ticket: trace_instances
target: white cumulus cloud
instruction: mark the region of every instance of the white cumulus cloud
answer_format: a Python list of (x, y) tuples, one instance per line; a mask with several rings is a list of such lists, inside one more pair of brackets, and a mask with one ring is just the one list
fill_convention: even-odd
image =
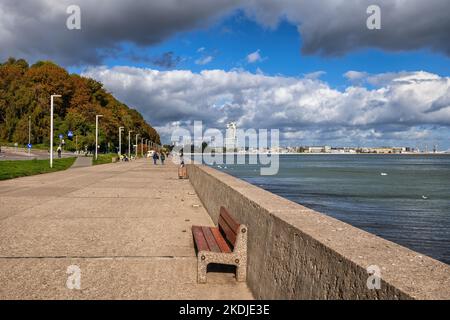
[(261, 62), (263, 59), (260, 54), (260, 50), (255, 51), (247, 55), (246, 59), (248, 63), (252, 63)]
[(241, 128), (279, 128), (286, 139), (297, 139), (296, 143), (321, 142), (330, 142), (341, 143), (350, 140), (354, 143), (391, 144), (404, 142), (414, 144), (413, 138), (447, 139), (450, 122), (450, 78), (420, 71), (416, 72), (400, 73), (396, 77), (390, 74), (389, 80), (382, 80), (383, 85), (373, 89), (352, 85), (342, 90), (335, 89), (321, 80), (306, 77), (300, 78), (255, 74), (240, 70), (227, 71), (221, 70), (207, 70), (197, 73), (185, 70), (161, 71), (129, 67), (97, 67), (88, 69), (84, 74), (104, 83), (106, 88), (115, 94), (119, 99), (136, 108), (155, 126), (168, 129), (173, 121), (183, 121), (188, 124), (195, 120), (202, 120), (206, 126), (223, 129), (227, 121), (236, 121)]
[(195, 63), (199, 65), (205, 65), (209, 63), (213, 60), (213, 57), (211, 56), (206, 56), (196, 60)]

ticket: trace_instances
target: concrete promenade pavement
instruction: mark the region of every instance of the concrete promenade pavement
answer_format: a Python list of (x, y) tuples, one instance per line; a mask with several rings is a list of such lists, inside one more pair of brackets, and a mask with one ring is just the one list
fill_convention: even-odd
[[(120, 163), (72, 169), (66, 171), (22, 178), (0, 182), (0, 299), (253, 299), (246, 283), (237, 283), (232, 273), (209, 273), (207, 285), (196, 284), (196, 260), (190, 225), (213, 225), (211, 220), (188, 180), (178, 180), (176, 167), (168, 160), (166, 166), (153, 166), (148, 159), (129, 163)], [(81, 272), (81, 290), (71, 290), (66, 287), (68, 266), (78, 266)]]
[(76, 160), (72, 166), (71, 165), (71, 169), (75, 168), (88, 167), (93, 165), (93, 157), (78, 156)]
[[(2, 146), (0, 154), (0, 161), (4, 161), (27, 160), (31, 160), (35, 159), (42, 160), (49, 159), (50, 153), (44, 150), (32, 149), (30, 154), (27, 149), (21, 148), (6, 147)], [(76, 156), (72, 153), (68, 152), (63, 152), (62, 155), (63, 158), (72, 157)], [(55, 147), (54, 158), (57, 159), (58, 157)]]

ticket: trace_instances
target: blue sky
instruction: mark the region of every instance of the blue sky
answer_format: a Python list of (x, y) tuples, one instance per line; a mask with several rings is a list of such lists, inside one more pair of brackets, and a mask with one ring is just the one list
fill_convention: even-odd
[[(181, 32), (158, 44), (147, 47), (141, 47), (128, 43), (122, 43), (120, 53), (113, 57), (109, 57), (104, 60), (104, 64), (110, 67), (119, 66), (133, 66), (141, 68), (150, 68), (160, 70), (183, 69), (199, 72), (212, 69), (231, 70), (237, 68), (247, 70), (254, 73), (259, 72), (269, 75), (280, 75), (296, 77), (302, 77), (310, 73), (323, 72), (320, 79), (328, 83), (335, 88), (344, 89), (348, 84), (348, 80), (342, 75), (351, 70), (366, 72), (372, 74), (407, 71), (425, 71), (442, 76), (450, 76), (450, 57), (438, 52), (433, 52), (429, 49), (423, 49), (408, 51), (392, 51), (370, 48), (364, 48), (342, 55), (334, 56), (309, 55), (301, 53), (302, 41), (297, 26), (285, 20), (280, 22), (276, 27), (266, 27), (245, 16), (240, 10), (210, 26), (187, 32)], [(171, 51), (175, 57), (179, 57), (180, 61), (175, 67), (167, 68), (153, 64), (150, 60)], [(262, 60), (255, 63), (248, 63), (246, 59), (247, 55), (259, 50)], [(198, 60), (212, 56), (211, 62), (204, 64), (197, 64)], [(84, 67), (72, 67), (71, 72), (80, 72)]]

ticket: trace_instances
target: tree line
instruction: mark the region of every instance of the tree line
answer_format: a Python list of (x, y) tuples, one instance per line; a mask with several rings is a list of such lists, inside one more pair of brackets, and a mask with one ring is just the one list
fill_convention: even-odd
[[(55, 93), (63, 96), (55, 100), (54, 117), (54, 142), (58, 143), (60, 134), (65, 135), (66, 149), (75, 151), (77, 141), (79, 150), (86, 148), (92, 151), (95, 147), (95, 116), (99, 114), (103, 115), (99, 125), (99, 132), (100, 150), (105, 151), (117, 151), (113, 148), (118, 146), (119, 136), (118, 127), (126, 127), (122, 138), (123, 150), (127, 147), (127, 134), (129, 130), (133, 130), (132, 138), (136, 134), (160, 144), (160, 137), (156, 130), (145, 121), (140, 113), (114, 98), (112, 94), (106, 91), (101, 83), (92, 79), (69, 73), (63, 68), (49, 61), (39, 61), (31, 66), (23, 59), (10, 58), (5, 62), (0, 64), (0, 141), (18, 143), (23, 145), (28, 143), (28, 123), (31, 118), (31, 143), (39, 145), (49, 145), (50, 123), (50, 96)], [(67, 135), (69, 131), (73, 132), (74, 138), (68, 139)]]

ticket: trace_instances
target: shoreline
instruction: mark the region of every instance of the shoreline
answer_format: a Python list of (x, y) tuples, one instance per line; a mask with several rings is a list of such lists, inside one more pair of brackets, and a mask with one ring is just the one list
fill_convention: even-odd
[[(450, 152), (438, 153), (380, 153), (266, 153), (260, 152), (262, 153), (219, 153), (215, 156), (238, 155), (244, 156), (251, 155), (264, 155), (268, 156), (273, 155), (305, 155), (303, 156), (321, 155), (325, 156), (336, 155), (349, 156), (353, 155), (370, 156), (450, 156)], [(184, 155), (203, 155), (203, 153), (186, 153), (185, 151)]]

